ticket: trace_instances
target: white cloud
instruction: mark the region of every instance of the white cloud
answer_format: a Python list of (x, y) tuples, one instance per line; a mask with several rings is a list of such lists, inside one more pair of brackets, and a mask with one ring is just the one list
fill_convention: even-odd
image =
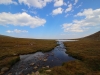
[(63, 5), (67, 6), (67, 2), (66, 4), (65, 1)]
[(63, 23), (63, 28), (65, 32), (69, 31), (76, 32), (83, 32), (83, 31), (80, 27), (80, 25), (72, 23), (67, 24), (69, 23), (65, 23), (64, 25)]
[(28, 10), (24, 9), (21, 10), (24, 12), (28, 12)]
[(54, 0), (55, 4), (54, 2), (54, 7), (58, 7), (63, 5), (64, 4), (63, 0)]
[(66, 13), (72, 10), (72, 4), (69, 4), (67, 9), (65, 10), (65, 14)]
[(21, 26), (30, 26), (31, 28), (40, 27), (38, 26), (43, 26), (46, 22), (46, 20), (38, 17), (37, 16), (33, 17), (30, 15), (24, 12), (22, 13), (17, 13), (15, 14), (3, 12), (1, 13), (0, 14), (0, 25), (6, 25), (4, 26), (8, 25)]
[(13, 33), (13, 31), (9, 30), (5, 31), (8, 33)]
[(31, 9), (30, 13), (37, 14), (37, 12), (36, 11), (32, 11)]
[(6, 4), (4, 5), (12, 4), (16, 4), (18, 3), (12, 0), (0, 0), (0, 4)]
[(83, 2), (80, 2), (82, 3), (75, 8), (78, 8), (82, 6)]
[(79, 0), (75, 0), (75, 3), (72, 5), (76, 5), (78, 1)]
[(52, 15), (62, 14), (63, 10), (61, 7), (58, 8), (52, 11)]
[(83, 17), (84, 15), (85, 18), (81, 20), (73, 20), (73, 22), (71, 23), (65, 23), (63, 24), (63, 28), (65, 32), (69, 31), (76, 32), (82, 32), (89, 29), (89, 28), (97, 26), (98, 28), (100, 25), (100, 9), (96, 9), (94, 10), (90, 8), (91, 9), (84, 9), (84, 11), (83, 12), (79, 12), (76, 16), (75, 14), (76, 17), (81, 17), (82, 16)]
[(64, 17), (67, 17), (71, 14), (68, 14)]
[(20, 4), (24, 3), (26, 5), (30, 7), (42, 8), (46, 6), (46, 4), (52, 1), (53, 0), (18, 0)]
[(5, 32), (10, 33), (27, 33), (29, 31), (25, 30), (21, 30), (15, 29), (12, 31), (13, 30), (8, 30)]

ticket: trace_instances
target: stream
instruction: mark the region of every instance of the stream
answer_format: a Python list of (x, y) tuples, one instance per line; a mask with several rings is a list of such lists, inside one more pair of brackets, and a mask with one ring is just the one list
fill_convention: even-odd
[(75, 59), (71, 57), (67, 54), (66, 55), (66, 50), (64, 45), (63, 42), (64, 41), (57, 41), (58, 46), (55, 47), (52, 51), (44, 53), (40, 52), (37, 52), (33, 54), (21, 55), (20, 56), (20, 61), (18, 62), (13, 66), (12, 67), (5, 75), (9, 75), (7, 74), (12, 73), (12, 75), (25, 75), (29, 74), (33, 72), (35, 72), (42, 68), (50, 68), (56, 66), (60, 66), (65, 62), (73, 60), (75, 60)]

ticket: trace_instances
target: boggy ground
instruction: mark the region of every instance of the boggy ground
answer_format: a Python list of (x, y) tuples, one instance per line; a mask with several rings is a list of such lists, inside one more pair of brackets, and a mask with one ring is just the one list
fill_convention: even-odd
[(8, 37), (4, 36), (0, 36), (0, 68), (1, 72), (0, 73), (1, 75), (6, 71), (14, 64), (18, 61), (20, 60), (19, 55), (24, 54), (32, 53), (40, 51), (45, 52), (53, 49), (56, 45), (56, 41), (52, 40), (46, 40), (32, 39), (18, 38)]
[(51, 72), (42, 71), (42, 73), (49, 75), (100, 75), (100, 40), (96, 40), (82, 39), (83, 40), (76, 41), (66, 42), (64, 43), (67, 49), (67, 53), (77, 59), (78, 60), (70, 61), (65, 63), (61, 66), (56, 67), (52, 68), (51, 67)]

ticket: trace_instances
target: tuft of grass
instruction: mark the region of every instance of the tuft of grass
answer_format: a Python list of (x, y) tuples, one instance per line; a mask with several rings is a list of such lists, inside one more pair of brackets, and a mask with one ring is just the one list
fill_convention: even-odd
[(14, 64), (20, 60), (20, 57), (16, 56), (18, 57), (13, 58), (9, 63), (9, 65), (13, 66)]

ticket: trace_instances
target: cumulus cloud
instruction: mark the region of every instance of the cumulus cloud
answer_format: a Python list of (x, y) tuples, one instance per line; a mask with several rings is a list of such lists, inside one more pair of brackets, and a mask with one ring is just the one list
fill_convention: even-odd
[(10, 33), (27, 33), (29, 31), (25, 30), (21, 30), (16, 29), (12, 30), (8, 30), (5, 32)]
[(22, 13), (17, 13), (15, 14), (3, 12), (1, 13), (0, 14), (0, 25), (8, 25), (21, 26), (31, 26), (29, 27), (34, 28), (39, 26), (43, 26), (46, 22), (46, 20), (38, 17), (36, 16), (34, 17), (24, 12)]
[(63, 28), (65, 32), (69, 31), (76, 32), (82, 32), (89, 29), (90, 27), (99, 26), (100, 24), (100, 9), (96, 9), (94, 10), (90, 8), (91, 9), (84, 9), (84, 11), (82, 12), (80, 12), (76, 15), (74, 16), (79, 17), (83, 17), (84, 15), (85, 18), (81, 20), (73, 20), (73, 22), (71, 23), (65, 23), (63, 24)]
[(76, 5), (78, 1), (79, 0), (75, 0), (75, 3), (72, 5)]
[(62, 4), (66, 4), (62, 1), (64, 0), (54, 0), (55, 4), (54, 2), (54, 7), (58, 7), (64, 5)]
[(72, 4), (69, 4), (67, 9), (65, 10), (65, 14), (66, 13), (72, 10)]
[(62, 14), (63, 10), (60, 6), (59, 8), (55, 9), (52, 11), (52, 15)]
[(18, 0), (21, 5), (22, 3), (30, 7), (42, 8), (46, 6), (46, 4), (52, 1), (53, 0)]
[(18, 3), (13, 0), (0, 0), (0, 4), (6, 4), (4, 5), (12, 4), (16, 4)]

